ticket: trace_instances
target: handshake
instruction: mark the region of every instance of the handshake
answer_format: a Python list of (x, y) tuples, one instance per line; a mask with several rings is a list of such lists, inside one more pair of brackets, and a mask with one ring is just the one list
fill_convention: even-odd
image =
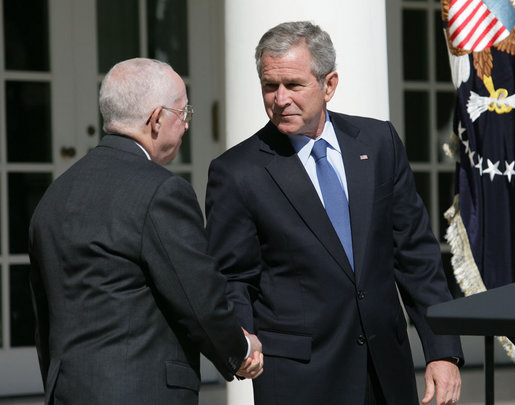
[(257, 336), (253, 334), (249, 334), (246, 330), (242, 328), (245, 335), (249, 340), (250, 344), (250, 355), (243, 362), (240, 368), (235, 375), (241, 377), (253, 379), (257, 378), (263, 371), (263, 363), (264, 363), (261, 343), (257, 337)]

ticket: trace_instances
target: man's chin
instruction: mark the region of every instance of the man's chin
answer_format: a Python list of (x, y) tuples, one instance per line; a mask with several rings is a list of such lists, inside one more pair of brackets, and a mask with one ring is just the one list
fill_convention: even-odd
[(278, 123), (274, 123), (279, 131), (284, 134), (288, 135), (295, 134), (299, 133), (299, 128), (297, 125), (293, 125), (290, 123), (280, 122)]

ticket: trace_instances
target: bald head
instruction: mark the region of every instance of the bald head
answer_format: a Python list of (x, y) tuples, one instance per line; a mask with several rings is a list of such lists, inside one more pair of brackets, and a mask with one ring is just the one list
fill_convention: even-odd
[(99, 106), (104, 122), (104, 130), (108, 133), (123, 133), (128, 135), (132, 132), (139, 132), (143, 131), (147, 119), (155, 108), (162, 105), (169, 105), (175, 101), (179, 95), (184, 94), (184, 84), (181, 78), (168, 64), (155, 60), (144, 58), (134, 58), (119, 63), (112, 67), (103, 80), (100, 91)]

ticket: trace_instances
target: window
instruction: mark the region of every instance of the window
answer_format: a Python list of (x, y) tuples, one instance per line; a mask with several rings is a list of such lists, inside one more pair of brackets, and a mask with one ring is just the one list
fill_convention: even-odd
[(443, 262), (451, 291), (455, 296), (461, 296), (461, 292), (455, 281), (450, 261), (451, 257), (450, 250), (445, 240), (447, 224), (443, 214), (452, 204), (454, 193), (454, 180), (455, 162), (444, 153), (444, 144), (448, 142), (452, 127), (455, 99), (455, 90), (452, 82), (441, 16), (440, 0), (395, 0), (396, 7), (387, 8), (390, 82), (390, 104), (392, 120), (404, 142), (410, 163), (415, 176), (417, 191), (421, 196), (430, 214), (432, 228), (441, 245)]

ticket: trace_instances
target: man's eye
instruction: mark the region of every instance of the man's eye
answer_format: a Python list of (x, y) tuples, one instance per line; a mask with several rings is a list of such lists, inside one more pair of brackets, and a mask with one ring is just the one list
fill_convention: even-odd
[(265, 89), (267, 91), (273, 91), (277, 89), (279, 87), (275, 84), (271, 83), (264, 83), (263, 85), (263, 89)]

